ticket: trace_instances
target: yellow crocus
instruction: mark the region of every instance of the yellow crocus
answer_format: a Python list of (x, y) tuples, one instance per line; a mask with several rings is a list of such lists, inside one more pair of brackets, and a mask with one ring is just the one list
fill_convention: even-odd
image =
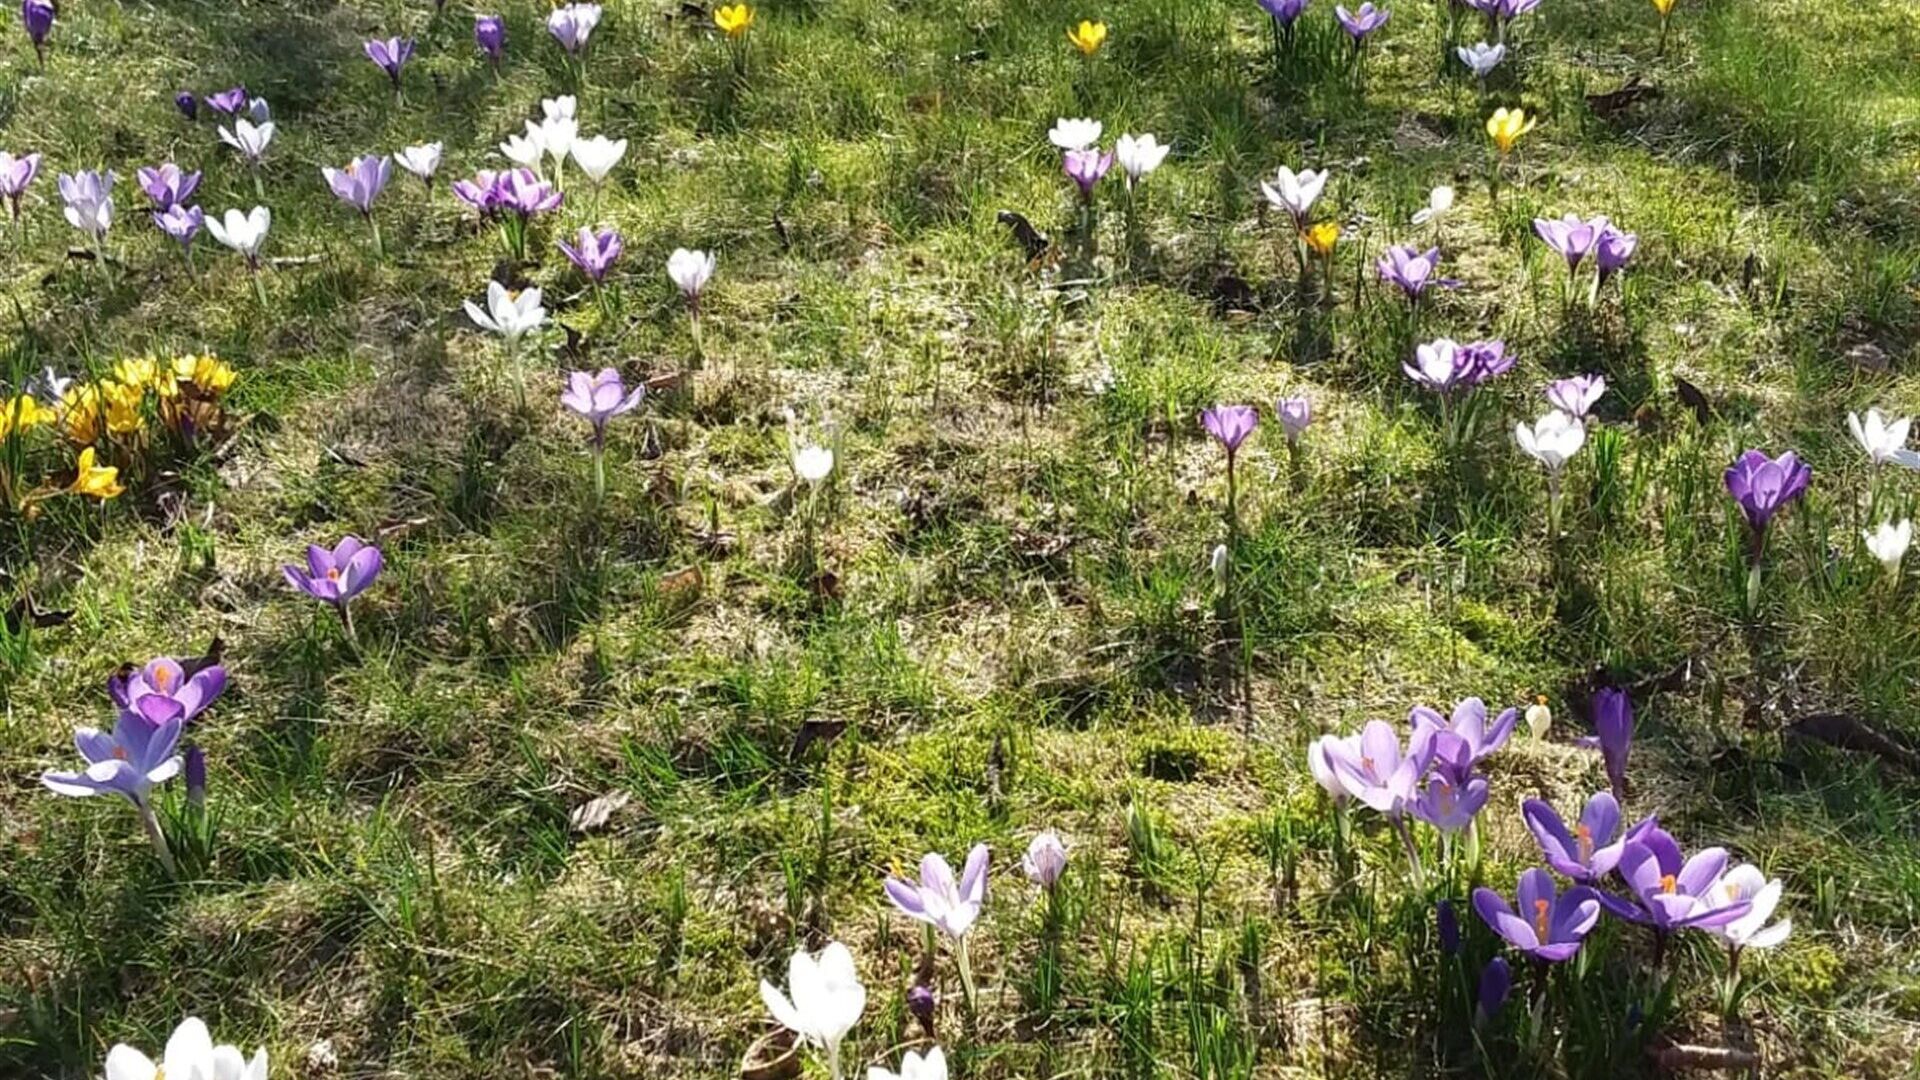
[(746, 3), (730, 5), (723, 5), (714, 9), (713, 16), (715, 25), (730, 38), (741, 38), (755, 21), (755, 11)]
[(99, 388), (105, 401), (108, 431), (115, 434), (125, 434), (138, 430), (142, 422), (140, 409), (145, 399), (146, 388), (142, 385), (104, 381)]
[(24, 431), (48, 423), (53, 419), (53, 414), (39, 405), (32, 396), (21, 394), (9, 401), (0, 402), (0, 439), (10, 438), (15, 432)]
[(95, 447), (89, 446), (82, 450), (76, 463), (77, 475), (70, 490), (78, 494), (104, 500), (112, 498), (122, 493), (125, 489), (117, 482), (118, 468), (111, 466), (97, 466)]
[(115, 367), (113, 376), (116, 381), (129, 386), (144, 386), (154, 384), (159, 376), (159, 368), (151, 357), (122, 359)]
[(1652, 0), (1653, 5), (1658, 13), (1663, 19), (1670, 15), (1672, 11), (1676, 6), (1677, 0)]
[(1307, 247), (1320, 257), (1329, 257), (1334, 250), (1340, 235), (1340, 227), (1334, 222), (1322, 222), (1309, 227), (1303, 231), (1302, 235)]
[(1518, 139), (1532, 130), (1537, 125), (1537, 117), (1528, 117), (1521, 108), (1508, 109), (1503, 107), (1496, 109), (1487, 121), (1486, 130), (1499, 152), (1504, 155), (1510, 152)]
[(61, 427), (66, 438), (77, 444), (89, 444), (97, 441), (103, 409), (101, 397), (97, 388), (91, 385), (71, 387), (64, 393), (60, 413)]
[(1067, 30), (1067, 38), (1084, 56), (1091, 57), (1097, 52), (1107, 38), (1108, 29), (1105, 23), (1083, 20), (1078, 25)]
[(215, 356), (180, 356), (173, 361), (173, 375), (176, 382), (189, 383), (204, 394), (217, 396), (226, 392), (235, 380), (236, 374), (231, 367)]

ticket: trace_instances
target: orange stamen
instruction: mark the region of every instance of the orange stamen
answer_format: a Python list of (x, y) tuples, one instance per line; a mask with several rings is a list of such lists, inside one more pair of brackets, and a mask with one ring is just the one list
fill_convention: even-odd
[(1581, 823), (1576, 830), (1577, 840), (1581, 863), (1587, 863), (1591, 861), (1593, 853), (1593, 842), (1591, 826)]
[(1535, 910), (1535, 927), (1538, 938), (1542, 943), (1546, 942), (1549, 936), (1549, 918), (1550, 906), (1548, 901), (1544, 899), (1539, 899), (1534, 902)]
[(1676, 875), (1670, 874), (1662, 876), (1661, 883), (1661, 891), (1666, 894), (1675, 894), (1677, 883)]

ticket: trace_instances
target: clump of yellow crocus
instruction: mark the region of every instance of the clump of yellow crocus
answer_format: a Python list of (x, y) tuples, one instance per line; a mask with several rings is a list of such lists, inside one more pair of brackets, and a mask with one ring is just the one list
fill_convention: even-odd
[(755, 12), (747, 3), (717, 6), (713, 13), (714, 24), (729, 38), (736, 39), (744, 36), (755, 20)]
[(173, 364), (173, 380), (175, 384), (189, 383), (204, 394), (221, 394), (228, 391), (237, 376), (231, 367), (213, 355), (174, 357)]
[(1516, 142), (1536, 126), (1538, 117), (1528, 117), (1521, 108), (1509, 109), (1502, 107), (1496, 109), (1487, 121), (1486, 130), (1501, 155), (1509, 154)]
[(77, 494), (103, 500), (110, 499), (122, 493), (125, 489), (117, 482), (118, 468), (111, 466), (100, 466), (96, 464), (96, 452), (94, 447), (88, 446), (82, 450), (76, 463), (76, 478), (70, 490)]
[(54, 419), (54, 413), (39, 405), (34, 397), (22, 393), (10, 400), (0, 402), (0, 441), (11, 437), (14, 433), (28, 430), (50, 422)]
[(1087, 20), (1083, 20), (1075, 27), (1070, 27), (1067, 31), (1068, 40), (1086, 57), (1091, 58), (1100, 48), (1108, 36), (1108, 29), (1105, 23)]

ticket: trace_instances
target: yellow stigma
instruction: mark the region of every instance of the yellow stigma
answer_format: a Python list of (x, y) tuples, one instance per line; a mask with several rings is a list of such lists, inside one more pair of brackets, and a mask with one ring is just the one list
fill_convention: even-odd
[(1107, 26), (1102, 22), (1083, 20), (1075, 27), (1068, 28), (1067, 38), (1084, 56), (1091, 57), (1102, 45), (1108, 34)]

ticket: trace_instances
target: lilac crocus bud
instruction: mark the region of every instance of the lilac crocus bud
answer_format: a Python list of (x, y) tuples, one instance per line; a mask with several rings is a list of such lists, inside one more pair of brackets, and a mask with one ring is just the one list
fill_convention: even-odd
[(1058, 835), (1050, 829), (1037, 834), (1031, 842), (1022, 862), (1023, 871), (1029, 880), (1047, 890), (1053, 890), (1068, 863), (1068, 851)]
[(44, 68), (45, 62), (45, 43), (55, 21), (55, 8), (51, 0), (23, 0), (21, 11), (23, 26), (35, 49), (39, 65)]
[(190, 90), (182, 90), (173, 98), (176, 106), (183, 116), (190, 122), (197, 119), (199, 101), (196, 95)]
[(930, 1040), (935, 1038), (935, 1019), (938, 1003), (938, 997), (935, 991), (925, 983), (917, 983), (907, 992), (906, 1001), (908, 1010), (918, 1022), (925, 1037)]
[(488, 58), (490, 64), (496, 68), (501, 64), (506, 37), (506, 30), (504, 20), (500, 15), (475, 15), (474, 36), (476, 44)]
[(1312, 417), (1311, 402), (1304, 396), (1296, 396), (1277, 400), (1275, 409), (1278, 420), (1289, 444), (1296, 444), (1310, 424)]
[(1436, 911), (1438, 934), (1442, 950), (1449, 955), (1458, 955), (1461, 950), (1461, 932), (1457, 912), (1451, 900), (1442, 898), (1437, 904)]
[(1504, 957), (1496, 956), (1484, 968), (1479, 979), (1475, 1017), (1476, 1026), (1483, 1027), (1495, 1017), (1504, 1003), (1511, 989), (1512, 980), (1510, 967)]
[(207, 783), (206, 758), (204, 750), (197, 745), (187, 747), (184, 760), (184, 776), (188, 803), (197, 809), (204, 806)]

